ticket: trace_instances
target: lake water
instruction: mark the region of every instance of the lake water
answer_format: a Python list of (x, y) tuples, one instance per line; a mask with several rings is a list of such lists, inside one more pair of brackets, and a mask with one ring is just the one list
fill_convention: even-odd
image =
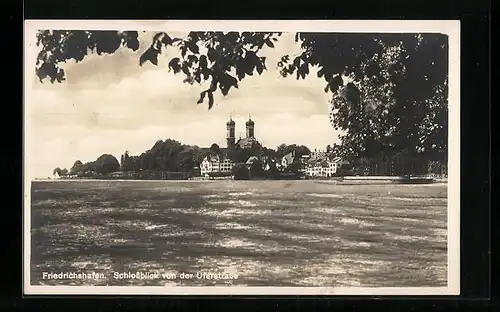
[[(325, 287), (340, 286), (373, 287), (446, 286), (447, 272), (447, 185), (345, 185), (316, 181), (84, 181), (32, 182), (31, 233), (31, 285), (158, 285), (319, 286)], [(43, 273), (96, 273), (97, 278), (77, 279), (43, 279)], [(180, 278), (181, 273), (195, 274), (200, 273), (226, 273), (226, 279)], [(144, 279), (131, 278), (117, 279), (114, 273), (157, 273), (156, 278)]]

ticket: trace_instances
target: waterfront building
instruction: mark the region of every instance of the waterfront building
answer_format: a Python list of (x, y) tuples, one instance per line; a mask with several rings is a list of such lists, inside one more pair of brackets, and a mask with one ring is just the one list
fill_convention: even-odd
[(211, 173), (230, 173), (232, 169), (235, 164), (228, 158), (221, 155), (209, 155), (204, 158), (201, 164), (200, 172), (202, 176), (207, 176)]
[(220, 148), (220, 153), (216, 155), (210, 152), (210, 148), (203, 148), (208, 154), (202, 161), (200, 168), (200, 172), (202, 176), (207, 176), (211, 173), (226, 173), (231, 172), (232, 168), (235, 164), (231, 159), (230, 155), (232, 150), (239, 149), (248, 149), (260, 146), (260, 144), (255, 137), (255, 123), (249, 115), (249, 120), (245, 123), (246, 129), (246, 136), (237, 140), (235, 136), (236, 124), (231, 115), (229, 120), (226, 124), (226, 148)]
[(313, 177), (331, 177), (336, 175), (340, 173), (342, 166), (350, 164), (348, 162), (339, 157), (336, 157), (330, 160), (323, 160), (311, 162), (308, 163), (305, 170), (306, 176)]

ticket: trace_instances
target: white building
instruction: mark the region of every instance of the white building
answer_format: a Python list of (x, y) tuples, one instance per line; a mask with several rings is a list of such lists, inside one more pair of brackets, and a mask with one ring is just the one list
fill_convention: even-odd
[(343, 160), (339, 157), (333, 159), (328, 161), (310, 163), (306, 168), (306, 175), (312, 177), (331, 177), (339, 172), (342, 165), (348, 164), (348, 162)]
[(218, 156), (208, 156), (203, 159), (203, 160), (201, 164), (200, 172), (202, 176), (207, 176), (209, 173), (214, 172), (220, 172), (224, 173), (231, 172), (232, 169), (235, 164), (229, 159)]

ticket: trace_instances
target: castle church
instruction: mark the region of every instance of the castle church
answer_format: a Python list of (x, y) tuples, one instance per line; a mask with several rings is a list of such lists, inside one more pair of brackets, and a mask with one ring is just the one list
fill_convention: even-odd
[(255, 137), (255, 122), (249, 117), (245, 124), (246, 128), (246, 134), (244, 138), (239, 137), (236, 141), (236, 124), (231, 116), (229, 120), (226, 124), (227, 133), (226, 134), (226, 148), (221, 148), (221, 155), (210, 155), (204, 158), (201, 164), (200, 169), (201, 173), (203, 176), (213, 172), (229, 173), (235, 164), (227, 157), (227, 152), (236, 149), (248, 149), (259, 146), (260, 144)]
[(227, 129), (227, 137), (226, 135), (227, 147), (228, 149), (232, 149), (237, 147), (245, 149), (254, 147), (256, 145), (260, 145), (260, 143), (256, 140), (255, 135), (255, 124), (249, 115), (249, 120), (245, 123), (246, 129), (246, 134), (245, 138), (239, 138), (236, 142), (235, 132), (235, 128), (236, 124), (232, 118), (226, 123)]

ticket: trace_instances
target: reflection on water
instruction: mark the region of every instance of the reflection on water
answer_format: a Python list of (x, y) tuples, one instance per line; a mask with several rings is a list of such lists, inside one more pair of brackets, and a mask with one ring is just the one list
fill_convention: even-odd
[[(424, 185), (336, 185), (311, 181), (223, 181), (198, 183), (169, 181), (67, 181), (63, 182), (34, 182), (32, 188), (31, 284), (60, 285), (220, 285), (275, 286), (357, 286), (368, 287), (446, 286), (446, 185), (431, 187)], [(104, 272), (105, 279), (43, 280), (43, 272)], [(113, 272), (139, 272), (176, 273), (175, 279), (113, 279)], [(179, 279), (180, 272), (196, 274), (201, 271), (237, 274), (239, 278), (232, 280)]]

